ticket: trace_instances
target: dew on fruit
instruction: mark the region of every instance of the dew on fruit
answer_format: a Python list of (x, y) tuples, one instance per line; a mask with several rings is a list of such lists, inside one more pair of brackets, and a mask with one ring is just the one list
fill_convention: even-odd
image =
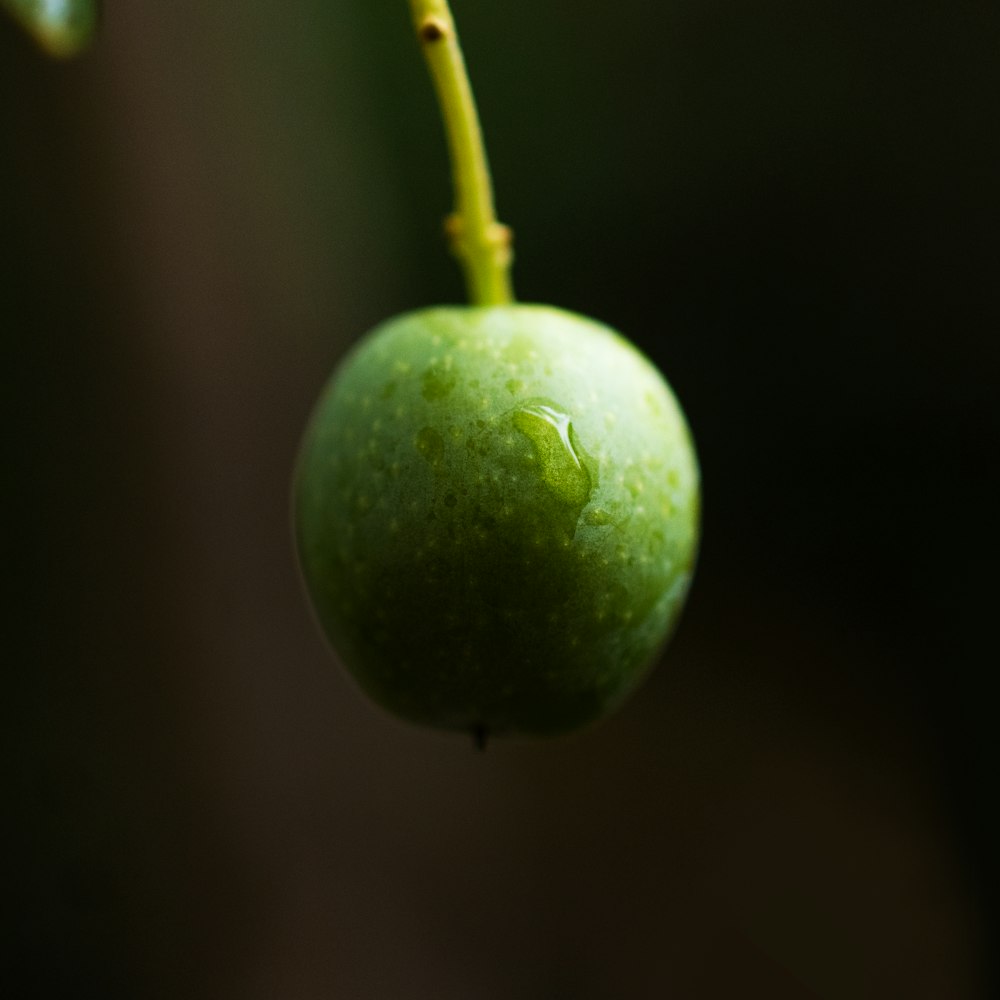
[(575, 436), (570, 415), (548, 403), (530, 403), (518, 408), (513, 415), (514, 427), (529, 438), (535, 447), (542, 469), (543, 482), (565, 503), (581, 509), (588, 502), (592, 489), (591, 477), (576, 448)]

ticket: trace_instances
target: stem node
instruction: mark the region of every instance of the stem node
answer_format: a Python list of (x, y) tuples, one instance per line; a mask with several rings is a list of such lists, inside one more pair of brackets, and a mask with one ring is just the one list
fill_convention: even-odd
[(449, 33), (449, 25), (441, 18), (433, 15), (429, 15), (422, 20), (417, 29), (418, 36), (421, 42), (426, 43), (432, 43), (440, 41), (447, 37)]

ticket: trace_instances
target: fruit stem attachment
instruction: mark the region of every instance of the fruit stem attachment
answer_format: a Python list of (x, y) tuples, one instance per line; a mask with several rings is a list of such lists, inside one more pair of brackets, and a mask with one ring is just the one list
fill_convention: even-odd
[(510, 229), (496, 220), (491, 178), (475, 102), (452, 15), (447, 0), (409, 0), (415, 29), (434, 84), (446, 131), (452, 168), (455, 202), (454, 212), (446, 219), (445, 228), (452, 252), (462, 267), (470, 303), (476, 305), (503, 305), (514, 301), (509, 270), (512, 258)]

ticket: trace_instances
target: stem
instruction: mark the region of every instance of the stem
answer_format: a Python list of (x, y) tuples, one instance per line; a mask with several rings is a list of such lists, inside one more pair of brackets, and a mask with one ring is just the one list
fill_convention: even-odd
[(463, 269), (469, 300), (473, 305), (504, 305), (514, 301), (510, 277), (511, 251), (511, 230), (496, 220), (490, 173), (475, 103), (452, 15), (447, 0), (410, 0), (415, 29), (433, 80), (446, 131), (451, 161), (456, 207), (445, 223), (451, 249)]

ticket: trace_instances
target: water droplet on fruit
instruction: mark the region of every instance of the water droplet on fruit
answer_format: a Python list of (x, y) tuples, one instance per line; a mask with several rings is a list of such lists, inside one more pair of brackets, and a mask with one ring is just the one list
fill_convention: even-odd
[(514, 427), (529, 438), (535, 447), (544, 483), (564, 503), (577, 509), (577, 516), (589, 499), (593, 488), (593, 484), (573, 427), (570, 415), (550, 403), (534, 402), (518, 408), (513, 415)]

